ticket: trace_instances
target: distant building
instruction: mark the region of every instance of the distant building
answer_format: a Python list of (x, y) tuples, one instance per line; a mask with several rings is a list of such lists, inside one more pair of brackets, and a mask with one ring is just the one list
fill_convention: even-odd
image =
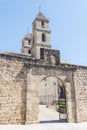
[(49, 27), (49, 21), (40, 11), (32, 24), (32, 33), (28, 32), (25, 36), (22, 41), (22, 44), (21, 53), (12, 53), (8, 52), (4, 53), (0, 53), (0, 124), (25, 124), (38, 123), (38, 119), (39, 109), (38, 110), (39, 103), (41, 104), (52, 105), (56, 104), (58, 112), (61, 120), (61, 113), (66, 114), (66, 118), (67, 122), (82, 122), (87, 121), (87, 67), (85, 66), (79, 66), (66, 63), (66, 61), (60, 59), (60, 51), (58, 50), (53, 50), (51, 47), (51, 31)]

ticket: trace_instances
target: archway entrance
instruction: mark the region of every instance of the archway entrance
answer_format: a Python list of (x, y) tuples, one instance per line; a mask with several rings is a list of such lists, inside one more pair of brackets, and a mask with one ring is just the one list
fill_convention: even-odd
[[(44, 77), (41, 81), (41, 82), (39, 90), (39, 105), (40, 103), (39, 108), (40, 106), (39, 110), (40, 109), (39, 115), (41, 111), (44, 115), (46, 114), (49, 118), (49, 122), (48, 120), (46, 121), (50, 123), (54, 122), (52, 123), (59, 122), (66, 122), (67, 118), (67, 114), (66, 99), (66, 94), (65, 85), (64, 83), (59, 77), (55, 76), (48, 76)], [(38, 120), (42, 123), (46, 122), (45, 120), (45, 116), (43, 121), (43, 119), (41, 120), (42, 119)], [(52, 117), (53, 115), (53, 119)], [(44, 110), (41, 110), (42, 109)]]

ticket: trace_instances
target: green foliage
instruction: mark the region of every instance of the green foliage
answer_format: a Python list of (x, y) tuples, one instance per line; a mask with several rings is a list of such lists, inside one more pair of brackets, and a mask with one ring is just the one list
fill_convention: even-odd
[(59, 103), (58, 103), (60, 107), (65, 108), (66, 108), (66, 104), (65, 101), (59, 101)]

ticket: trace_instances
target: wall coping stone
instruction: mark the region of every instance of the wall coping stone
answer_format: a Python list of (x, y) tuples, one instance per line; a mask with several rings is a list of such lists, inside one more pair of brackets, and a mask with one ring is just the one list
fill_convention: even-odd
[(18, 53), (4, 52), (6, 53), (0, 53), (0, 58), (6, 58), (4, 59), (14, 60), (15, 61), (16, 60), (24, 62), (26, 65), (30, 65), (37, 66), (38, 64), (38, 67), (43, 67), (56, 68), (57, 69), (58, 68), (65, 69), (69, 70), (67, 69), (71, 70), (69, 69), (73, 70), (71, 69), (75, 70), (74, 69), (76, 70), (77, 69), (82, 69), (80, 68), (85, 69), (87, 69), (87, 66), (75, 65), (73, 64), (61, 63), (58, 65), (54, 65), (46, 64), (44, 61), (44, 60), (34, 58), (29, 56), (28, 54)]

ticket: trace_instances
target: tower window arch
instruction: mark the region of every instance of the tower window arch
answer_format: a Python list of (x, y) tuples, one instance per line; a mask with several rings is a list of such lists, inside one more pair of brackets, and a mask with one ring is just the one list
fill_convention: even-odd
[(31, 54), (31, 50), (28, 50), (28, 54)]
[(43, 32), (42, 34), (42, 41), (45, 42), (46, 40), (46, 36)]
[(42, 23), (42, 28), (44, 28), (44, 22), (42, 20), (41, 25)]
[(28, 41), (28, 42), (30, 46), (31, 41), (30, 38)]

